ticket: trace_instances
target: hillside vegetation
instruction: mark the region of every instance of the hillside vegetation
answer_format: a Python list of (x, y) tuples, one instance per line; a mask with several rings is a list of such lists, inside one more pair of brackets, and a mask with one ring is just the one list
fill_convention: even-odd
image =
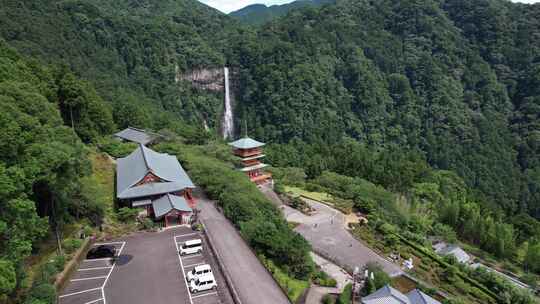
[[(242, 132), (246, 122), (250, 136), (270, 144), (267, 150), (270, 163), (285, 170), (296, 167), (325, 192), (354, 203), (357, 209), (378, 213), (381, 219), (417, 235), (432, 233), (430, 224), (438, 224), (443, 231), (525, 271), (540, 273), (540, 238), (539, 233), (540, 195), (540, 5), (515, 4), (504, 0), (341, 0), (334, 4), (295, 9), (258, 27), (251, 27), (193, 0), (31, 0), (25, 1), (1, 0), (0, 13), (0, 189), (0, 302), (19, 295), (17, 291), (38, 288), (26, 298), (29, 303), (48, 303), (39, 294), (51, 295), (49, 285), (33, 286), (25, 277), (24, 261), (49, 234), (82, 217), (98, 225), (106, 209), (95, 179), (88, 178), (91, 171), (88, 146), (93, 145), (129, 152), (129, 147), (119, 147), (102, 137), (128, 125), (162, 131), (190, 145), (203, 144), (216, 137), (223, 105), (222, 94), (197, 89), (180, 76), (194, 70), (230, 66), (234, 74), (236, 129)], [(312, 265), (305, 253), (310, 249), (253, 190), (248, 188), (246, 201), (238, 202), (223, 196), (223, 207), (255, 249), (276, 264), (284, 274), (304, 280), (310, 277)], [(179, 149), (179, 157), (191, 167), (216, 198), (221, 194), (208, 174), (214, 169), (226, 172), (227, 166), (200, 156), (184, 157)], [(417, 209), (404, 211), (394, 205), (394, 197), (404, 197)], [(255, 228), (273, 233), (259, 235)], [(273, 217), (271, 222), (260, 223), (265, 217)], [(264, 206), (256, 210), (254, 201)], [(296, 254), (280, 256), (290, 250)], [(211, 129), (204, 131), (204, 121)]]

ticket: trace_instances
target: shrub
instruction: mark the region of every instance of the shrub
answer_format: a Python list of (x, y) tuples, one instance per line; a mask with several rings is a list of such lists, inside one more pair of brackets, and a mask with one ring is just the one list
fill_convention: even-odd
[(55, 257), (54, 262), (53, 262), (56, 269), (56, 272), (59, 272), (63, 271), (65, 264), (66, 260), (64, 255), (59, 255)]
[(115, 158), (124, 157), (128, 155), (137, 148), (137, 144), (131, 143), (122, 142), (114, 138), (110, 137), (99, 139), (98, 143), (98, 147), (103, 151)]
[[(44, 303), (52, 304), (56, 303), (56, 293), (55, 289), (53, 285), (48, 283), (43, 283), (33, 286), (30, 292), (30, 296), (32, 299), (36, 299), (43, 302)], [(40, 303), (42, 302), (37, 302)]]
[(124, 222), (133, 221), (134, 221), (139, 211), (136, 209), (134, 209), (126, 207), (123, 207), (118, 210), (116, 215), (119, 220)]
[(343, 291), (339, 296), (336, 302), (336, 304), (349, 304), (351, 303), (352, 295), (352, 284), (350, 283), (346, 285)]
[(63, 241), (63, 246), (64, 250), (68, 253), (71, 253), (78, 249), (82, 244), (82, 240), (80, 239), (70, 238)]
[(334, 297), (331, 295), (329, 294), (325, 294), (327, 295), (324, 295), (321, 302), (323, 303), (321, 304), (334, 304), (335, 302)]
[(149, 218), (144, 218), (141, 222), (142, 228), (145, 230), (150, 230), (154, 229), (156, 225), (155, 225), (154, 221)]
[(317, 270), (314, 274), (312, 278), (313, 282), (318, 285), (320, 286), (329, 287), (335, 287), (337, 286), (337, 282), (334, 278), (330, 277), (327, 273), (321, 270)]
[(0, 303), (2, 299), (2, 294), (7, 294), (11, 293), (16, 286), (17, 281), (16, 276), (15, 269), (10, 261), (0, 259)]

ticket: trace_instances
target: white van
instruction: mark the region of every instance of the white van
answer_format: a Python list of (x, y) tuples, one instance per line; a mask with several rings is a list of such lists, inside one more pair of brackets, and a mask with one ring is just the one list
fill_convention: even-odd
[(202, 242), (199, 238), (194, 240), (190, 240), (185, 242), (180, 248), (179, 252), (181, 255), (192, 254), (201, 253), (202, 251)]
[(209, 274), (200, 277), (190, 282), (190, 289), (191, 293), (195, 293), (212, 289), (216, 290), (217, 288), (217, 284), (213, 275), (214, 274)]
[(209, 274), (212, 274), (212, 271), (210, 265), (206, 264), (201, 265), (197, 266), (191, 271), (187, 273), (187, 281), (191, 282), (193, 280), (197, 279), (197, 278), (205, 276)]

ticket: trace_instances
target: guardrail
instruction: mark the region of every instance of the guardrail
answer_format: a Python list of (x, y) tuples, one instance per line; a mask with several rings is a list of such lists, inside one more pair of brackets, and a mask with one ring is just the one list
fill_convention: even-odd
[(58, 274), (54, 283), (54, 286), (58, 294), (64, 287), (66, 283), (80, 263), (85, 257), (86, 253), (89, 249), (93, 242), (93, 238), (87, 237), (81, 246), (76, 252), (71, 260), (67, 263), (62, 272)]

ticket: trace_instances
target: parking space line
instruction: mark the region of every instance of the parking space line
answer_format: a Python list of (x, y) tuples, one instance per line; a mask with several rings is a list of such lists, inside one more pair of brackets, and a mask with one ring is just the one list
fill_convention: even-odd
[(118, 244), (122, 244), (126, 242), (108, 242), (106, 243), (95, 243), (94, 246), (109, 245)]
[(179, 235), (175, 235), (174, 237), (176, 241), (176, 238), (181, 237), (196, 235), (199, 235), (199, 233), (189, 233), (187, 234)]
[(113, 258), (98, 258), (96, 259), (85, 259), (84, 261), (90, 262), (93, 261), (99, 261), (106, 260), (110, 260)]
[[(102, 294), (103, 296), (103, 300), (104, 304), (106, 304), (106, 300), (104, 292), (104, 288), (106, 285), (110, 276), (114, 269), (116, 265), (116, 263), (114, 263), (111, 268), (105, 279), (104, 283), (103, 284), (101, 287)], [(127, 242), (122, 242), (122, 245), (119, 251), (117, 256), (120, 257), (121, 255), (121, 253), (126, 243)]]
[(59, 296), (59, 298), (62, 298), (75, 295), (80, 294), (87, 292), (98, 290), (102, 288), (103, 287), (96, 287), (98, 288), (94, 288), (81, 291), (72, 293)]
[(212, 292), (210, 293), (205, 294), (194, 296), (192, 297), (194, 298), (198, 298), (211, 295), (217, 295), (217, 292)]
[(90, 304), (98, 302), (104, 299), (102, 298), (92, 301), (84, 303), (85, 304)]
[(106, 267), (99, 267), (87, 268), (83, 268), (76, 270), (79, 271), (89, 271), (93, 270), (108, 269), (112, 268), (112, 266), (108, 266)]
[(191, 294), (191, 293), (189, 290), (187, 281), (185, 276), (183, 263), (182, 260), (182, 259), (179, 253), (178, 243), (176, 241), (176, 236), (174, 236), (173, 239), (174, 242), (176, 247), (176, 253), (178, 257), (182, 271), (182, 275), (184, 279), (185, 285), (189, 298), (191, 304), (193, 304), (193, 300)]
[(80, 281), (90, 280), (101, 279), (106, 278), (106, 276), (101, 276), (97, 277), (93, 277), (87, 278), (75, 279), (69, 280), (73, 282)]
[(197, 254), (193, 255), (185, 256), (183, 258), (185, 259), (197, 257), (201, 257), (203, 255), (201, 254)]
[(188, 265), (185, 265), (184, 268), (197, 266), (207, 264), (203, 262), (201, 263), (196, 263)]

